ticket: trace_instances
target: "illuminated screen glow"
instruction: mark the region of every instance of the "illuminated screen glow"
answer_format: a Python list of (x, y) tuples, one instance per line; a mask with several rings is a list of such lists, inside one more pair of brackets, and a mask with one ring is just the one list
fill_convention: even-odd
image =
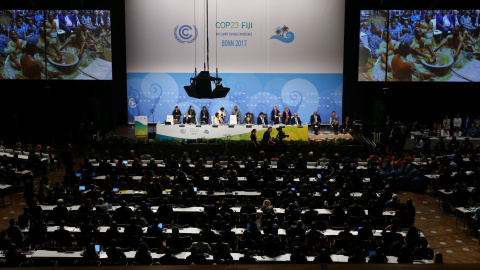
[(0, 67), (0, 74), (3, 79), (58, 80), (112, 80), (112, 60), (111, 25), (110, 10), (2, 10), (0, 17), (0, 59), (2, 63)]
[(359, 81), (414, 81), (437, 82), (480, 82), (480, 54), (479, 33), (480, 11), (470, 10), (360, 10), (359, 50)]

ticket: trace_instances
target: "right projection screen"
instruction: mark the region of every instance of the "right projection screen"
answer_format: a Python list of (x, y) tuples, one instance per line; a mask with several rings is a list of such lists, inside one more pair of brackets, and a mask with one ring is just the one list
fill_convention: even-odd
[(359, 81), (391, 81), (448, 82), (480, 82), (480, 76), (480, 10), (361, 10), (359, 25), (359, 54), (358, 77)]

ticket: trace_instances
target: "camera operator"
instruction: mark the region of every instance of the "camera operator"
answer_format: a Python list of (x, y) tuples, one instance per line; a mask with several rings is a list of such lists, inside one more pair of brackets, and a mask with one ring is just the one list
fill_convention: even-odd
[(278, 133), (276, 137), (276, 139), (279, 144), (282, 144), (283, 143), (283, 139), (290, 137), (288, 136), (290, 135), (286, 135), (284, 131), (283, 133), (283, 129), (282, 127), (278, 127), (277, 129)]
[(271, 136), (272, 128), (273, 127), (269, 127), (265, 132), (262, 139), (262, 146), (265, 148), (267, 148), (269, 144), (275, 144), (275, 142)]

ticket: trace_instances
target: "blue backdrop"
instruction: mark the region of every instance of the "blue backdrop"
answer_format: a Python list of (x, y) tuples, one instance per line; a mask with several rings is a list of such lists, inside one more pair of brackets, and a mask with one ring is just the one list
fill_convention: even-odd
[(292, 114), (296, 112), (304, 123), (309, 122), (311, 116), (316, 109), (323, 122), (328, 121), (332, 111), (336, 111), (342, 121), (343, 74), (313, 74), (245, 73), (229, 73), (219, 74), (225, 87), (230, 87), (230, 93), (223, 99), (197, 99), (189, 97), (182, 86), (190, 85), (190, 78), (193, 74), (181, 73), (127, 73), (128, 122), (133, 124), (134, 116), (148, 116), (149, 123), (165, 121), (167, 115), (171, 114), (175, 107), (178, 105), (183, 115), (192, 104), (198, 116), (205, 105), (211, 116), (223, 106), (229, 115), (235, 105), (241, 110), (242, 118), (248, 112), (253, 113), (255, 121), (260, 112), (268, 113), (268, 118), (270, 122), (270, 113), (275, 105), (281, 112), (288, 106)]

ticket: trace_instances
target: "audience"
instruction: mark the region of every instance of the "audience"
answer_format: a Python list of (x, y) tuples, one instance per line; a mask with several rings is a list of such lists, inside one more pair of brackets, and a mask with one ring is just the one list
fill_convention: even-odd
[[(237, 263), (258, 263), (253, 255), (273, 257), (287, 253), (293, 263), (308, 263), (307, 256), (312, 256), (313, 263), (331, 263), (330, 252), (349, 257), (348, 261), (354, 263), (386, 263), (386, 255), (398, 257), (398, 262), (411, 263), (415, 259), (433, 259), (433, 254), (415, 226), (415, 208), (411, 199), (401, 203), (398, 195), (400, 190), (413, 189), (417, 182), (427, 181), (426, 174), (440, 173), (435, 189), (449, 188), (462, 196), (453, 196), (453, 203), (460, 205), (480, 203), (480, 196), (475, 192), (468, 192), (467, 186), (479, 186), (475, 178), (466, 174), (467, 170), (477, 171), (478, 147), (462, 139), (463, 143), (456, 143), (455, 136), (444, 150), (444, 154), (453, 154), (451, 159), (447, 156), (437, 157), (425, 147), (419, 153), (422, 164), (406, 153), (399, 155), (389, 154), (379, 147), (368, 157), (351, 154), (345, 157), (324, 154), (317, 161), (311, 153), (307, 159), (293, 159), (291, 153), (283, 153), (271, 159), (268, 153), (261, 153), (258, 158), (231, 157), (212, 153), (204, 157), (199, 150), (191, 159), (186, 152), (180, 157), (173, 154), (167, 157), (164, 167), (141, 166), (131, 171), (129, 165), (121, 168), (112, 167), (104, 177), (98, 178), (92, 174), (103, 175), (99, 166), (92, 166), (86, 159), (78, 171), (83, 177), (67, 172), (62, 185), (50, 183), (48, 177), (43, 177), (37, 194), (33, 194), (31, 201), (18, 218), (18, 226), (13, 218), (0, 236), (0, 245), (8, 248), (13, 243), (23, 248), (34, 242), (36, 248), (48, 247), (51, 243), (34, 240), (31, 236), (46, 229), (45, 222), (53, 222), (59, 226), (54, 234), (55, 246), (67, 248), (75, 244), (75, 240), (65, 227), (67, 223), (79, 224), (81, 232), (77, 236), (88, 236), (88, 240), (99, 243), (106, 247), (108, 264), (127, 264), (122, 248), (136, 248), (134, 263), (175, 265), (180, 263), (197, 264), (227, 264), (233, 262), (232, 252), (244, 253)], [(180, 204), (200, 206), (206, 202), (207, 196), (199, 195), (198, 190), (223, 191), (227, 188), (234, 192), (243, 190), (247, 185), (261, 193), (260, 198), (235, 196), (236, 202), (220, 196), (197, 215), (185, 215), (177, 213), (172, 206)], [(230, 163), (227, 172), (220, 163), (211, 169), (207, 166), (190, 176), (179, 169), (182, 162), (187, 163), (187, 167), (195, 161), (207, 160), (213, 158), (214, 164), (223, 159)], [(93, 247), (87, 241), (83, 255), (85, 264), (97, 264), (100, 258)], [(323, 176), (314, 181), (308, 179), (318, 175), (297, 164), (306, 160), (327, 166), (318, 172)], [(190, 237), (181, 237), (178, 226), (189, 226), (203, 228), (193, 244)], [(373, 238), (372, 229), (380, 227), (376, 219), (383, 218), (383, 211), (393, 211), (393, 217), (383, 221), (384, 229), (381, 236)], [(123, 159), (123, 155), (108, 153), (106, 159), (91, 152), (92, 158), (107, 163)], [(269, 164), (271, 160), (296, 165), (294, 169), (272, 169)], [(57, 204), (52, 213), (43, 213), (36, 197), (42, 198), (42, 203)], [(331, 244), (325, 234), (327, 228), (340, 230), (336, 242)], [(117, 190), (148, 190), (147, 196), (128, 196)], [(319, 207), (332, 211), (328, 225), (318, 213)], [(188, 250), (192, 254), (185, 260), (179, 260), (174, 254)], [(75, 212), (65, 205), (66, 200), (80, 206)], [(151, 250), (164, 254), (159, 260), (152, 260)], [(474, 214), (469, 225), (478, 226), (478, 215)], [(165, 238), (160, 224), (172, 230)], [(285, 230), (286, 240), (279, 241), (279, 230)], [(30, 227), (27, 239), (19, 227)], [(242, 229), (243, 234), (237, 245), (237, 227)], [(99, 233), (99, 225), (109, 226), (106, 233)], [(232, 175), (224, 181), (214, 181), (218, 176)], [(135, 151), (129, 151), (128, 159), (137, 159)], [(240, 213), (235, 213), (231, 206), (241, 206)], [(358, 169), (360, 162), (366, 162), (365, 169)], [(87, 192), (78, 191), (80, 186), (88, 187)], [(428, 137), (422, 136), (423, 145), (427, 145)], [(241, 167), (242, 163), (249, 164), (248, 170)], [(369, 183), (363, 183), (363, 177), (371, 179)], [(161, 239), (155, 243), (146, 238)], [(359, 192), (361, 197), (354, 196), (352, 192)], [(258, 167), (258, 160), (263, 161), (263, 166)], [(210, 253), (213, 257), (205, 257), (204, 253)], [(358, 234), (352, 234), (351, 230), (358, 230)], [(471, 159), (463, 161), (467, 154)], [(237, 164), (234, 160), (246, 160)], [(142, 176), (136, 180), (133, 174)], [(9, 159), (1, 163), (8, 165)], [(458, 172), (453, 178), (451, 172)], [(250, 178), (256, 180), (247, 183)], [(405, 238), (400, 232), (406, 232)], [(245, 182), (240, 177), (248, 178)]]

